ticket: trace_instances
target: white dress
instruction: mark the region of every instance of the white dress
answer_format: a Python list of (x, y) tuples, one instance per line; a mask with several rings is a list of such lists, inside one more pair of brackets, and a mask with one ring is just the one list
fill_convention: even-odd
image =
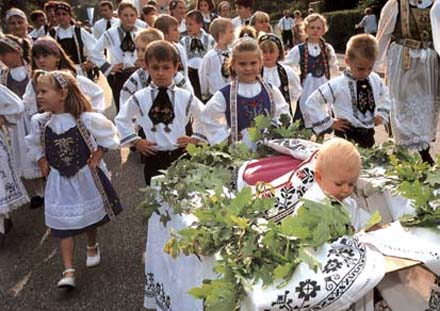
[[(315, 77), (309, 72), (302, 83), (303, 88), (302, 93), (300, 100), (300, 105), (302, 105), (313, 92), (320, 86), (328, 81), (328, 80), (324, 74), (320, 77)], [(292, 66), (295, 71), (300, 75), (300, 65), (301, 57), (299, 47), (300, 46), (296, 45), (287, 54), (283, 63), (287, 65)], [(338, 75), (338, 66), (336, 54), (333, 47), (330, 44), (326, 43), (327, 45), (329, 72), (330, 70), (330, 79)], [(309, 55), (313, 57), (317, 57), (321, 53), (321, 49), (319, 43), (307, 43)]]
[[(378, 70), (385, 69), (392, 102), (391, 109), (391, 123), (394, 139), (397, 144), (407, 148), (422, 150), (428, 148), (430, 143), (435, 139), (438, 121), (440, 88), (439, 83), (439, 55), (434, 48), (409, 48), (409, 55), (411, 62), (410, 70), (405, 70), (403, 66), (405, 47), (395, 42), (391, 42), (391, 37), (398, 23), (399, 5), (398, 0), (389, 0), (383, 8), (379, 22), (377, 37), (379, 44), (379, 61), (377, 65)], [(431, 15), (431, 22), (434, 45), (438, 48), (440, 41), (440, 26), (439, 22), (440, 16), (440, 8), (437, 1), (430, 11)], [(411, 6), (428, 10), (434, 1), (428, 0), (420, 1), (409, 0)]]
[[(47, 226), (54, 229), (63, 230), (81, 229), (96, 223), (102, 220), (106, 214), (103, 202), (95, 183), (88, 165), (81, 168), (73, 177), (68, 177), (62, 176), (58, 170), (51, 166), (46, 186), (45, 197), (45, 217)], [(76, 126), (73, 116), (67, 113), (50, 115), (46, 113), (33, 115), (31, 122), (31, 134), (25, 138), (29, 148), (29, 156), (32, 160), (37, 161), (46, 154), (40, 143), (41, 128), (44, 122), (55, 134), (61, 134)], [(102, 114), (91, 112), (86, 112), (81, 115), (81, 120), (90, 133), (94, 147), (101, 146), (107, 148), (114, 149), (118, 148), (118, 140), (116, 130), (112, 122), (105, 118)], [(102, 160), (99, 167), (106, 173), (105, 165)]]
[[(5, 214), (29, 202), (29, 199), (26, 191), (15, 169), (14, 160), (10, 151), (7, 137), (0, 127), (0, 220), (5, 217)], [(0, 116), (5, 117), (8, 127), (12, 127), (19, 121), (24, 110), (24, 109), (21, 99), (3, 85), (0, 85)], [(3, 222), (0, 221), (0, 233), (4, 233), (2, 226)]]

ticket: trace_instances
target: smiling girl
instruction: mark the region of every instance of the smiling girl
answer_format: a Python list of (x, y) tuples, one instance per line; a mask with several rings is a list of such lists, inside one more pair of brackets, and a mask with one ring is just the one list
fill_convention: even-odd
[(248, 141), (248, 135), (247, 130), (258, 115), (270, 115), (276, 123), (281, 114), (289, 114), (289, 107), (279, 90), (269, 85), (260, 78), (260, 74), (262, 69), (262, 53), (256, 41), (250, 38), (241, 38), (233, 47), (230, 62), (230, 75), (233, 79), (231, 83), (215, 93), (203, 110), (201, 120), (203, 121), (208, 140), (212, 144), (220, 143), (230, 137), (230, 141), (234, 143), (240, 140)]

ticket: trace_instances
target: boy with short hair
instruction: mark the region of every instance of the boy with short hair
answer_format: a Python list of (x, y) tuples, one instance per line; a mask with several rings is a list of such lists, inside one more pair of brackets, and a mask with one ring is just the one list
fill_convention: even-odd
[(200, 99), (202, 98), (200, 83), (198, 72), (202, 62), (203, 57), (212, 49), (214, 48), (215, 42), (212, 36), (203, 30), (203, 14), (199, 11), (194, 10), (187, 13), (185, 18), (188, 35), (184, 36), (180, 41), (186, 52), (188, 63), (188, 75), (194, 90), (195, 95)]
[[(356, 201), (350, 197), (354, 190), (362, 166), (360, 154), (353, 144), (341, 138), (332, 138), (324, 143), (318, 152), (315, 165), (315, 179), (316, 183), (309, 189), (305, 193), (303, 198), (314, 201), (331, 203), (332, 205), (339, 204), (347, 208), (352, 220), (352, 224), (356, 232), (363, 228), (368, 222), (371, 216), (369, 212), (363, 209), (358, 207)], [(340, 163), (344, 163), (343, 167)]]
[(177, 86), (184, 88), (188, 90), (193, 94), (193, 88), (190, 81), (188, 75), (187, 56), (184, 48), (179, 42), (180, 39), (179, 24), (176, 18), (170, 15), (166, 14), (162, 14), (155, 20), (154, 27), (159, 30), (164, 34), (164, 39), (169, 42), (173, 44), (176, 48), (179, 55), (180, 64), (179, 65), (178, 71), (175, 77), (175, 82)]
[(301, 104), (301, 110), (303, 114), (306, 127), (313, 129), (316, 134), (321, 134), (334, 131), (335, 135), (352, 141), (364, 148), (371, 148), (374, 144), (374, 126), (387, 123), (390, 109), (390, 99), (388, 89), (378, 74), (372, 72), (378, 53), (378, 45), (376, 39), (372, 36), (367, 34), (355, 35), (348, 41), (345, 57), (346, 69), (344, 74), (330, 80), (312, 93), (305, 103)]
[[(145, 62), (146, 68), (150, 75), (152, 82), (149, 86), (135, 93), (121, 109), (115, 119), (116, 125), (120, 134), (122, 146), (133, 146), (146, 157), (144, 171), (145, 181), (148, 186), (152, 177), (160, 174), (159, 171), (168, 168), (170, 164), (182, 155), (187, 144), (192, 143), (197, 143), (205, 138), (203, 137), (199, 117), (203, 104), (188, 91), (175, 86), (173, 80), (177, 71), (179, 59), (177, 51), (172, 44), (163, 40), (150, 43), (145, 54)], [(145, 134), (146, 139), (141, 139), (136, 133), (133, 118), (141, 126)], [(192, 118), (194, 134), (190, 137), (186, 135), (186, 127)]]
[(250, 24), (250, 19), (252, 15), (252, 12), (254, 4), (254, 0), (235, 0), (235, 7), (238, 14), (238, 16), (232, 19), (232, 22), (234, 26), (234, 29), (237, 29), (243, 26), (246, 26)]
[(215, 49), (209, 51), (204, 57), (198, 73), (199, 75), (202, 99), (206, 103), (212, 95), (230, 82), (229, 72), (226, 66), (226, 62), (230, 56), (230, 49), (227, 47), (234, 41), (234, 32), (233, 25), (230, 19), (222, 18), (217, 18), (210, 24), (210, 32), (216, 41), (216, 45)]

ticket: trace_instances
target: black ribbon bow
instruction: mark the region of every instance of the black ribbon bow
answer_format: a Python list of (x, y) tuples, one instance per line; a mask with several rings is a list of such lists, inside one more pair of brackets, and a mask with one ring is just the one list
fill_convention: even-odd
[(223, 77), (227, 79), (230, 75), (229, 74), (228, 65), (229, 53), (228, 51), (224, 51), (220, 54), (225, 57), (224, 58), (222, 65), (221, 73)]
[(358, 80), (356, 81), (357, 89), (357, 106), (359, 111), (364, 114), (368, 111), (373, 112), (374, 112), (375, 108), (375, 103), (373, 91), (370, 84), (368, 80), (367, 79), (365, 80)]
[(111, 21), (109, 20), (107, 20), (106, 29), (107, 30), (111, 28)]
[(130, 31), (126, 31), (125, 36), (122, 41), (120, 47), (123, 52), (129, 52), (133, 53), (135, 50), (135, 45), (132, 38)]
[(193, 52), (197, 50), (198, 51), (203, 51), (205, 50), (201, 41), (199, 38), (193, 38), (191, 39), (190, 50)]
[(159, 87), (159, 90), (158, 94), (154, 100), (148, 115), (151, 120), (153, 124), (152, 131), (156, 133), (156, 125), (160, 123), (166, 124), (164, 129), (167, 133), (171, 131), (168, 125), (172, 123), (175, 117), (173, 106), (167, 92), (168, 89), (164, 87)]

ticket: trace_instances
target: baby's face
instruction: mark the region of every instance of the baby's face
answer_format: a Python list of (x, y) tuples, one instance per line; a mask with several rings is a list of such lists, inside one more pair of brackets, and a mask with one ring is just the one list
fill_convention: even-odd
[(316, 172), (316, 180), (325, 194), (328, 196), (336, 199), (342, 201), (353, 193), (355, 185), (359, 175), (360, 171), (355, 169), (350, 170), (346, 170), (341, 166), (338, 167), (325, 168), (320, 172)]

